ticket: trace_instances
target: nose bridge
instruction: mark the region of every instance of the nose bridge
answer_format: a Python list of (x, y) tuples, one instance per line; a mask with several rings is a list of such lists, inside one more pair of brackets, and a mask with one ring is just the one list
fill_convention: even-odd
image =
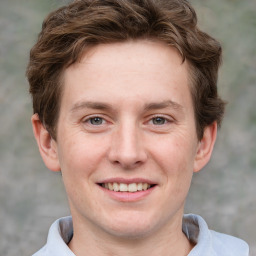
[(117, 126), (115, 131), (113, 135), (110, 152), (110, 158), (112, 162), (117, 163), (126, 168), (132, 168), (144, 162), (146, 158), (146, 153), (143, 146), (143, 140), (141, 132), (137, 123), (131, 119), (127, 119), (122, 122)]

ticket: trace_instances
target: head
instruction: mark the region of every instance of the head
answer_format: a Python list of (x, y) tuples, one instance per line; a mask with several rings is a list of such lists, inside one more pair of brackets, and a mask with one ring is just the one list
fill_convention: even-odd
[(217, 91), (217, 74), (221, 59), (221, 48), (219, 43), (207, 34), (199, 30), (195, 11), (186, 0), (109, 0), (104, 1), (96, 0), (79, 0), (73, 2), (69, 5), (51, 13), (45, 20), (37, 42), (31, 51), (29, 64), (27, 70), (27, 75), (30, 85), (30, 90), (33, 100), (34, 113), (38, 114), (41, 121), (55, 140), (57, 136), (57, 127), (63, 89), (62, 79), (64, 71), (70, 66), (78, 62), (87, 51), (98, 45), (144, 39), (162, 42), (178, 51), (182, 59), (189, 64), (190, 88), (194, 108), (196, 127), (198, 139), (202, 138), (205, 127), (216, 121), (220, 126), (224, 110), (224, 103), (219, 97)]
[(217, 95), (217, 73), (220, 62), (221, 48), (217, 42), (197, 28), (195, 12), (186, 0), (87, 0), (77, 1), (50, 14), (45, 21), (37, 43), (32, 49), (30, 62), (27, 73), (33, 98), (34, 111), (37, 115), (32, 118), (34, 131), (44, 162), (49, 169), (62, 172), (62, 176), (68, 196), (74, 227), (74, 239), (87, 230), (94, 231), (87, 234), (107, 235), (129, 238), (147, 237), (153, 234), (172, 234), (176, 240), (183, 235), (181, 228), (183, 210), (193, 173), (199, 170), (209, 161), (215, 140), (217, 123), (220, 124), (224, 105)]

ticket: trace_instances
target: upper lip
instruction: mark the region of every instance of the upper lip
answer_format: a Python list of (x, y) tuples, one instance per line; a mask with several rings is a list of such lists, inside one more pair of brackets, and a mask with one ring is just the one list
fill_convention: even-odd
[(96, 183), (100, 184), (105, 183), (122, 183), (126, 184), (139, 183), (146, 183), (151, 185), (155, 185), (156, 183), (151, 180), (143, 178), (132, 178), (126, 179), (128, 178), (115, 177), (117, 178), (110, 178), (102, 180), (99, 182)]

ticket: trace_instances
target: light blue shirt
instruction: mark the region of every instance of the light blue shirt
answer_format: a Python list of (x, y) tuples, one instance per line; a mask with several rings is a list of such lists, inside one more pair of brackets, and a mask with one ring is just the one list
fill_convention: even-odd
[[(183, 231), (186, 235), (190, 241), (192, 241), (195, 245), (194, 247), (188, 255), (189, 256), (249, 256), (249, 248), (246, 242), (240, 239), (227, 235), (210, 230), (209, 230), (207, 225), (203, 218), (197, 215), (192, 214), (184, 215), (183, 222)], [(72, 217), (64, 217), (54, 222), (50, 228), (46, 245), (40, 250), (32, 256), (75, 256), (75, 254), (71, 251), (67, 245), (73, 237), (73, 232)]]

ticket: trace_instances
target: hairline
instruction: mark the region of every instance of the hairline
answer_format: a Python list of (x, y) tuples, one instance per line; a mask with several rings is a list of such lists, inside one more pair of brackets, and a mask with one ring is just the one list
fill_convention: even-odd
[(181, 58), (182, 60), (182, 64), (186, 62), (187, 63), (188, 79), (188, 85), (193, 106), (193, 110), (195, 123), (197, 134), (199, 141), (201, 138), (200, 132), (197, 130), (201, 128), (199, 127), (195, 107), (195, 100), (194, 93), (196, 89), (195, 81), (194, 68), (189, 60), (183, 56), (182, 52), (178, 48), (173, 45), (168, 44), (165, 40), (162, 40), (158, 38), (150, 36), (148, 37), (143, 36), (134, 39), (130, 38), (123, 40), (118, 40), (120, 41), (115, 40), (107, 42), (92, 43), (82, 50), (80, 52), (77, 58), (74, 62), (64, 64), (60, 72), (58, 82), (59, 95), (59, 99), (57, 103), (57, 109), (56, 118), (55, 118), (53, 128), (51, 132), (51, 136), (57, 141), (57, 136), (58, 124), (64, 91), (65, 84), (64, 77), (65, 72), (68, 68), (77, 64), (94, 48), (100, 45), (106, 45), (110, 44), (132, 42), (141, 41), (145, 41), (156, 42), (164, 44), (168, 47), (175, 49)]

